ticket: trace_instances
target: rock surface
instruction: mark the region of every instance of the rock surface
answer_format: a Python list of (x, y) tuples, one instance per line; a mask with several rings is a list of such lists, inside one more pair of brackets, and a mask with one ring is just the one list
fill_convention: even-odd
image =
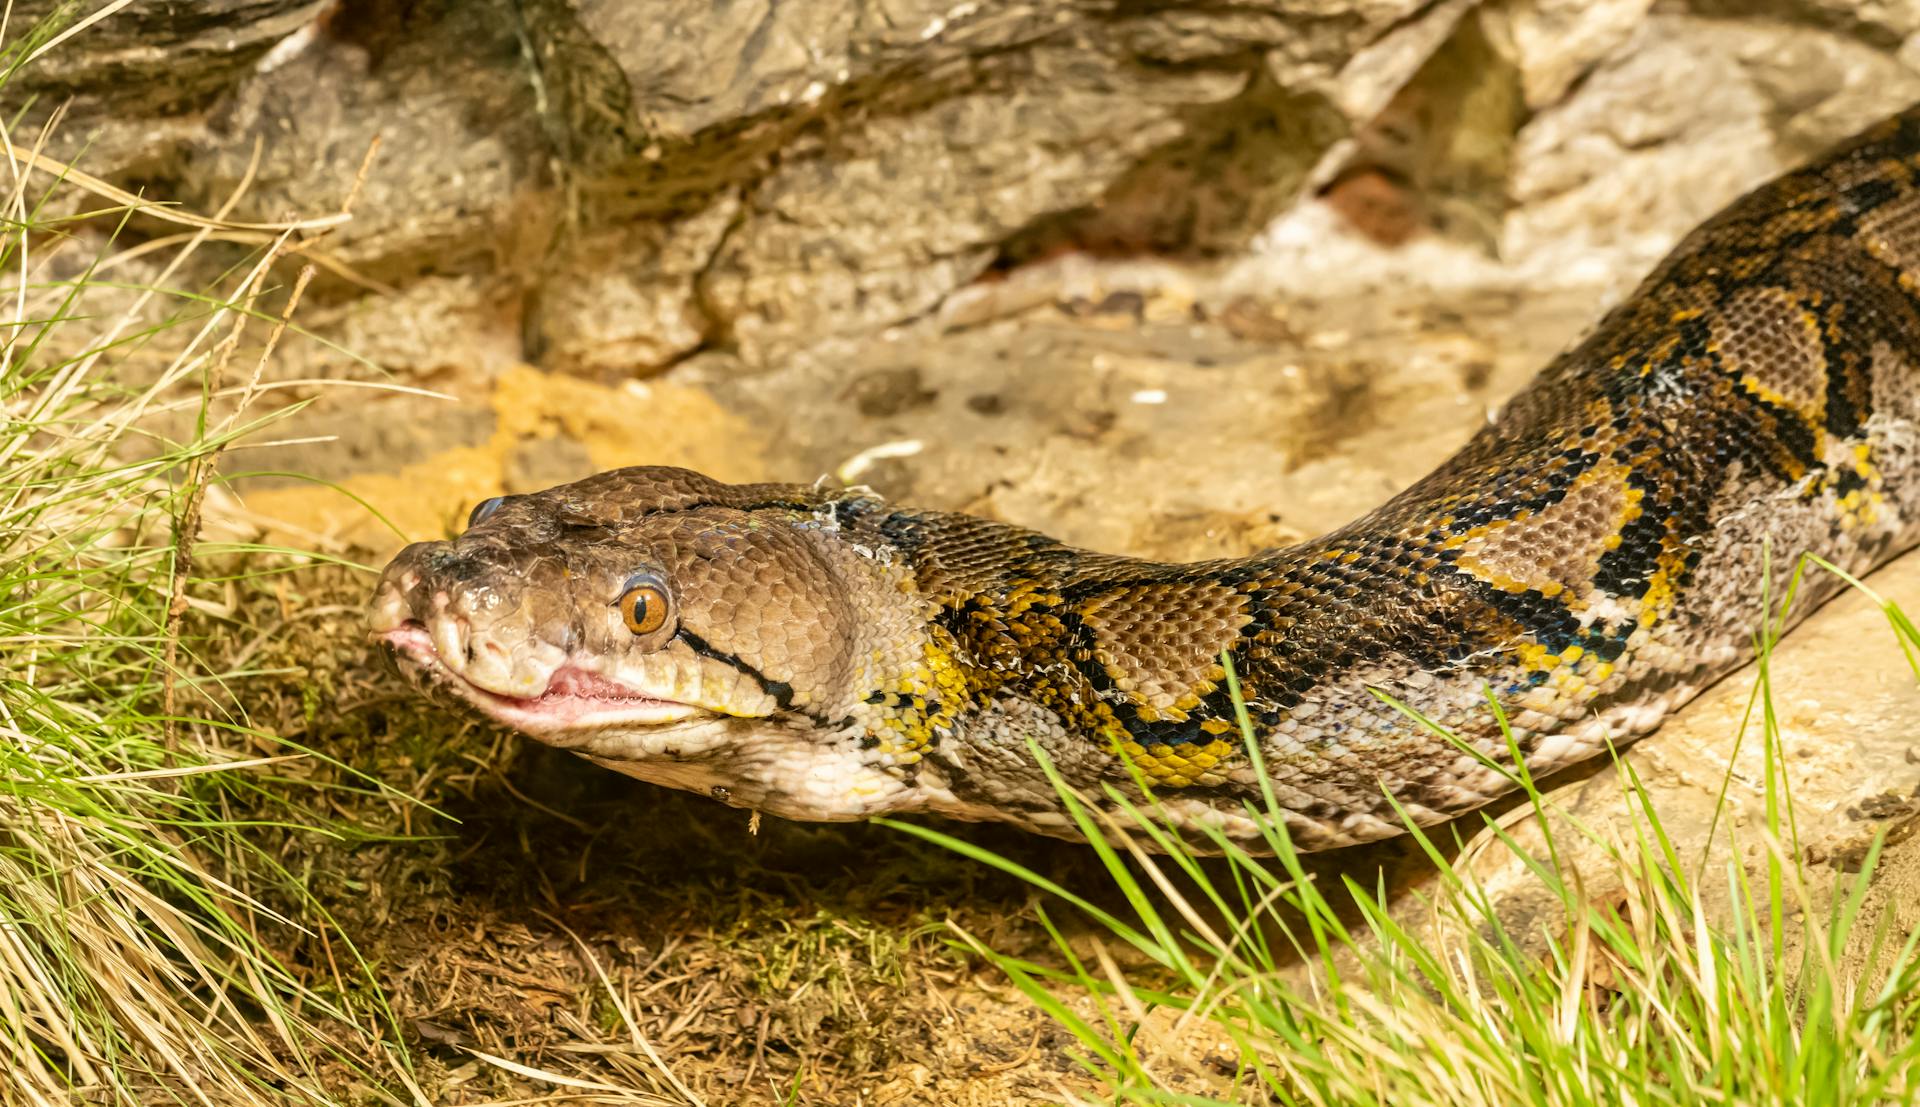
[[(935, 311), (983, 275), (1073, 251), (1194, 258), (1265, 257), (1273, 282), (1353, 284), (1341, 250), (1261, 250), (1288, 235), (1261, 229), (1323, 208), (1339, 226), (1390, 248), (1401, 270), (1438, 281), (1502, 274), (1513, 282), (1603, 286), (1645, 267), (1679, 233), (1743, 188), (1920, 93), (1920, 7), (1909, 0), (1654, 3), (1650, 0), (1282, 0), (1226, 5), (1075, 0), (988, 5), (942, 0), (833, 0), (799, 5), (670, 3), (639, 13), (623, 0), (277, 2), (129, 8), (83, 29), (5, 88), (31, 125), (71, 98), (49, 148), (101, 176), (197, 207), (255, 221), (338, 209), (373, 149), (351, 222), (312, 249), (326, 274), (320, 291), (350, 317), (354, 300), (419, 298), (495, 320), (466, 351), (457, 336), (428, 361), (491, 363), (505, 334), (523, 361), (608, 378), (644, 375), (717, 351), (746, 371), (776, 365), (826, 339), (860, 339)], [(17, 28), (54, 6), (41, 0), (15, 10)], [(457, 280), (468, 302), (451, 305), (446, 280)], [(389, 369), (437, 369), (403, 358)]]

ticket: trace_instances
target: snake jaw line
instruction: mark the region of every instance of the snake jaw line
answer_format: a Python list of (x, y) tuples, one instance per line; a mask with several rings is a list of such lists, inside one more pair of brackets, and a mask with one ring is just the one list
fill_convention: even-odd
[(449, 636), (410, 620), (377, 636), (403, 663), (423, 672), (495, 720), (535, 736), (547, 737), (621, 727), (658, 727), (716, 713), (700, 705), (659, 696), (581, 668), (563, 664), (536, 682), (523, 676), (507, 687), (487, 686), (450, 661), (440, 642)]

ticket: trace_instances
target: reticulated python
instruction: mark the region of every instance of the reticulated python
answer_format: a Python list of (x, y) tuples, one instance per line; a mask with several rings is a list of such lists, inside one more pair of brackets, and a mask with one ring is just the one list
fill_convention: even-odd
[[(1920, 539), (1920, 108), (1886, 121), (1814, 164), (1758, 188), (1694, 231), (1587, 339), (1557, 359), (1445, 465), (1373, 512), (1319, 539), (1248, 558), (1175, 565), (1092, 553), (978, 517), (894, 507), (865, 492), (792, 485), (726, 485), (684, 470), (637, 467), (479, 505), (461, 537), (409, 546), (388, 568), (373, 605), (373, 626), (413, 671), (529, 735), (635, 776), (789, 818), (833, 821), (917, 810), (1073, 833), (1025, 741), (1036, 739), (1069, 782), (1096, 796), (1103, 781), (1139, 795), (1130, 760), (1177, 822), (1252, 838), (1261, 788), (1238, 732), (1219, 656), (1231, 655), (1289, 831), (1303, 849), (1362, 843), (1403, 829), (1389, 796), (1424, 823), (1462, 813), (1508, 790), (1508, 777), (1408, 720), (1381, 693), (1420, 710), (1499, 765), (1510, 758), (1484, 697), (1500, 701), (1532, 772), (1545, 774), (1636, 736), (1748, 657), (1770, 563), (1777, 585), (1802, 551), (1861, 573)], [(1811, 575), (1796, 611), (1808, 611), (1840, 586), (1832, 575)]]

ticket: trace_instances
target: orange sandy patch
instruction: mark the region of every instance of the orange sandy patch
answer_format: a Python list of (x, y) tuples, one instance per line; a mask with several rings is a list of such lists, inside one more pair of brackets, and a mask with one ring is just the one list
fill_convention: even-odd
[(335, 485), (299, 485), (249, 492), (242, 502), (209, 503), (210, 522), (237, 525), (269, 542), (333, 549), (360, 548), (383, 554), (409, 541), (439, 538), (459, 529), (474, 502), (506, 492), (509, 458), (528, 443), (563, 437), (582, 445), (596, 470), (646, 464), (685, 466), (731, 482), (764, 479), (765, 461), (750, 428), (701, 388), (637, 381), (611, 386), (516, 365), (494, 380), (488, 400), (495, 415), (495, 430), (485, 442), (451, 447), (392, 471), (359, 473)]

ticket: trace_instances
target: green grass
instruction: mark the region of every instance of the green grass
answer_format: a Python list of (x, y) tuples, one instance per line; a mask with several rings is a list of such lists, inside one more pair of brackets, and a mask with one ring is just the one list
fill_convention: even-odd
[[(1758, 840), (1765, 862), (1749, 872), (1730, 848), (1719, 865), (1682, 855), (1629, 762), (1613, 763), (1631, 814), (1626, 826), (1588, 827), (1557, 807), (1522, 766), (1508, 773), (1534, 815), (1541, 843), (1530, 849), (1490, 817), (1480, 844), (1510, 851), (1548, 894), (1552, 924), (1515, 922), (1469, 864), (1455, 862), (1419, 827), (1411, 831), (1440, 878), (1416, 912), (1345, 874), (1333, 882), (1307, 868), (1287, 837), (1272, 790), (1248, 811), (1261, 819), (1271, 857), (1256, 857), (1216, 832), (1210, 844), (1223, 858), (1205, 862), (1170, 833), (1157, 805), (1136, 806), (1111, 787), (1099, 806), (1052, 776), (1064, 803), (1091, 842), (1128, 909), (1113, 912), (1023, 867), (929, 828), (895, 824), (1027, 880), (1078, 916), (1069, 927), (1044, 914), (1060, 963), (1049, 965), (1004, 955), (962, 931), (957, 940), (992, 962), (1078, 1041), (1077, 1061), (1110, 1103), (1269, 1103), (1325, 1105), (1907, 1103), (1920, 1091), (1920, 934), (1896, 934), (1862, 912), (1882, 842), (1877, 836), (1859, 872), (1825, 887), (1803, 864), (1771, 691), (1772, 652), (1809, 564), (1801, 563), (1773, 618), (1756, 635), (1758, 676), (1747, 713), (1764, 745), (1764, 820), (1749, 830), (1714, 820), (1733, 845)], [(1919, 679), (1920, 631), (1898, 606), (1870, 592)], [(1619, 890), (1604, 896), (1587, 890), (1597, 867), (1616, 877)], [(1256, 767), (1262, 753), (1242, 707), (1240, 729)], [(1843, 970), (1856, 927), (1871, 948)], [(1567, 858), (1574, 844), (1589, 858), (1577, 869)], [(1518, 755), (1497, 704), (1488, 705)]]
[[(256, 243), (217, 288), (186, 288), (176, 280), (223, 226), (214, 216), (161, 249), (117, 245), (136, 214), (183, 218), (60, 168), (42, 153), (46, 132), (23, 139), (7, 132), (10, 154), (0, 185), (0, 292), (9, 320), (0, 332), (0, 1073), (0, 1101), (45, 1104), (86, 1100), (130, 1104), (329, 1103), (344, 1088), (390, 1101), (408, 1083), (390, 1020), (341, 935), (330, 935), (338, 959), (324, 970), (291, 964), (276, 952), (318, 924), (302, 885), (250, 842), (261, 804), (235, 802), (281, 759), (312, 756), (250, 726), (203, 647), (235, 632), (213, 566), (233, 552), (202, 533), (220, 454), (270, 421), (255, 411), (263, 374), (300, 288), (275, 287), (271, 262), (288, 242), (289, 227), (225, 232)], [(10, 47), (7, 70), (49, 36), (39, 32)], [(302, 905), (303, 923), (267, 905)]]

